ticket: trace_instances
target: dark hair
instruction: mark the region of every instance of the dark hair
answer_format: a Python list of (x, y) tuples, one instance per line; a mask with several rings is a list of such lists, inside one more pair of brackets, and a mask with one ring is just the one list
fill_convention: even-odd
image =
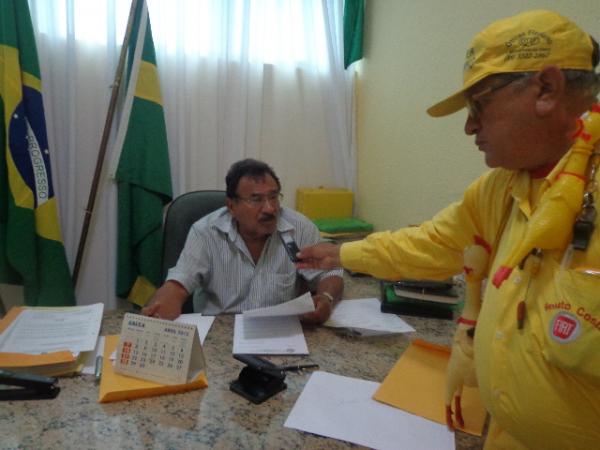
[(226, 196), (231, 199), (236, 198), (237, 196), (236, 192), (240, 179), (245, 176), (248, 176), (254, 179), (263, 179), (266, 175), (270, 175), (276, 182), (279, 189), (281, 189), (280, 181), (272, 168), (264, 162), (249, 158), (234, 163), (230, 168), (225, 178), (226, 184)]
[(600, 61), (600, 51), (598, 42), (590, 35), (590, 36), (592, 43), (593, 48), (592, 57), (592, 65), (594, 69), (597, 66)]
[[(579, 93), (580, 95), (596, 97), (600, 89), (600, 74), (593, 71), (574, 69), (561, 69), (561, 71), (564, 75), (567, 89), (573, 92)], [(520, 78), (527, 82), (529, 76), (534, 74), (536, 72), (516, 72), (514, 73), (496, 74), (489, 76), (503, 81), (516, 80)], [(525, 87), (524, 83), (522, 86), (516, 85), (516, 89)]]
[(568, 69), (562, 69), (565, 75), (567, 87), (574, 91), (578, 91), (584, 95), (589, 95), (596, 97), (600, 88), (600, 74), (596, 73), (595, 69), (599, 62), (599, 46), (597, 41), (590, 35), (592, 46), (592, 52), (591, 59), (592, 69), (591, 71)]

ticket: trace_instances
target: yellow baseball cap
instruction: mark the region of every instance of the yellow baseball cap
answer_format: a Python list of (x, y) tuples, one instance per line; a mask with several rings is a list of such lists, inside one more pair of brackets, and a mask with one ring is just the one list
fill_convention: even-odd
[(570, 20), (554, 12), (545, 10), (532, 10), (494, 22), (475, 36), (466, 53), (463, 71), (463, 86), (458, 92), (431, 107), (427, 111), (432, 117), (439, 117), (451, 114), (465, 107), (466, 103), (464, 94), (467, 89), (492, 74), (537, 71), (549, 65), (555, 65), (563, 69), (593, 70), (592, 60), (593, 46), (591, 37)]

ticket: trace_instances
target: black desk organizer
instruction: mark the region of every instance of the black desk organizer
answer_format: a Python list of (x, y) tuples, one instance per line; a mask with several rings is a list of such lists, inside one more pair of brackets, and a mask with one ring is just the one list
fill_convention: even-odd
[[(426, 300), (414, 299), (406, 297), (400, 297), (395, 294), (394, 289), (395, 282), (385, 281), (381, 281), (381, 312), (388, 313), (415, 316), (445, 319), (452, 320), (454, 316), (454, 310), (459, 306), (451, 304), (435, 302)], [(428, 287), (432, 282), (426, 281)]]

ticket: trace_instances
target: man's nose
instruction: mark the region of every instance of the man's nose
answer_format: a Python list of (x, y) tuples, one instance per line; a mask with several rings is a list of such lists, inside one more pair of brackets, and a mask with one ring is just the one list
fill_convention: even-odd
[(277, 210), (279, 206), (278, 199), (270, 199), (266, 198), (263, 200), (262, 207), (263, 211), (273, 211)]
[(479, 130), (481, 126), (479, 119), (472, 117), (469, 113), (465, 122), (464, 129), (465, 133), (470, 136), (476, 134)]

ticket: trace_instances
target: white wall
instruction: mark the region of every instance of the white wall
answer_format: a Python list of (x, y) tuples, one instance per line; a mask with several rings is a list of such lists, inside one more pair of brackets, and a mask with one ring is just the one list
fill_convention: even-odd
[(444, 118), (431, 119), (424, 110), (459, 89), (462, 83), (462, 67), (467, 46), (476, 33), (493, 21), (525, 10), (541, 8), (554, 10), (569, 17), (596, 38), (600, 38), (600, 2), (596, 0), (503, 0), (366, 0), (364, 58), (358, 66), (358, 172), (357, 215), (374, 223), (377, 229), (389, 229), (417, 223), (427, 219), (451, 201), (459, 200), (465, 187), (487, 168), (471, 137), (464, 135), (463, 128), (466, 115), (464, 111)]

